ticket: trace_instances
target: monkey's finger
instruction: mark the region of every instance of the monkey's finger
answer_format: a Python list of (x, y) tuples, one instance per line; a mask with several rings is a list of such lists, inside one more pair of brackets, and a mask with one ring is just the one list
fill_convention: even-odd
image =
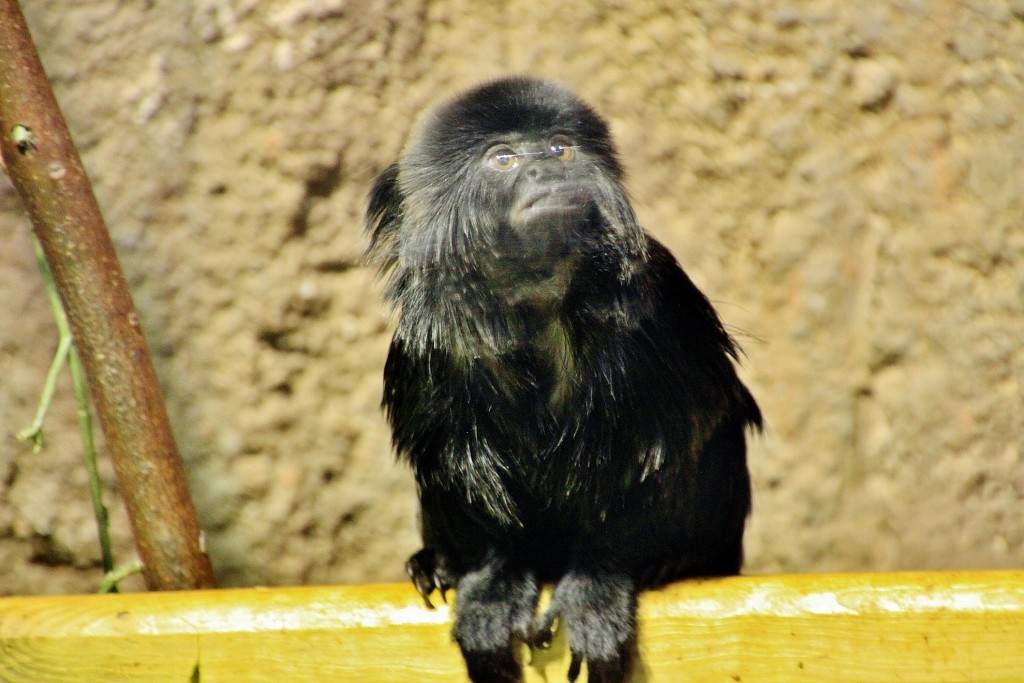
[(567, 678), (570, 683), (575, 683), (580, 674), (583, 660), (583, 656), (582, 653), (575, 651), (571, 651), (571, 657), (570, 666), (567, 674)]

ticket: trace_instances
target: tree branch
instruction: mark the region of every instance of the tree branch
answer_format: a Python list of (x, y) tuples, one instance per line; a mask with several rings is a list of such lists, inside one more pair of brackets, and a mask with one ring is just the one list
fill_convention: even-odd
[(188, 491), (182, 459), (176, 447), (142, 330), (94, 194), (53, 94), (16, 0), (0, 0), (0, 154), (29, 214), (57, 285), (89, 382), (91, 394), (120, 483), (148, 586), (155, 590), (213, 587), (212, 567), (201, 546), (199, 521)]

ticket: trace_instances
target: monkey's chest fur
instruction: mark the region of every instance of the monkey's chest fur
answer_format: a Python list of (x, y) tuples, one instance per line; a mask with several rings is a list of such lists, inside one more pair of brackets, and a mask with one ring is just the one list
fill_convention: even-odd
[[(608, 286), (620, 295), (616, 302), (600, 297), (599, 278), (583, 278), (591, 287), (575, 286), (556, 305), (516, 304), (517, 313), (500, 326), (505, 335), (501, 346), (452, 342), (441, 336), (438, 343), (412, 343), (397, 334), (385, 372), (385, 398), (398, 450), (414, 466), (423, 506), (425, 543), (447, 551), (451, 564), (473, 566), (479, 549), (498, 539), (544, 575), (557, 576), (580, 550), (581, 544), (621, 543), (630, 538), (653, 545), (625, 553), (641, 565), (673, 552), (697, 533), (700, 522), (698, 487), (703, 478), (701, 450), (721, 424), (732, 397), (728, 381), (718, 385), (704, 381), (700, 346), (684, 352), (685, 334), (661, 344), (663, 321), (648, 313), (652, 304), (615, 282)], [(746, 512), (745, 501), (735, 511), (741, 521)]]

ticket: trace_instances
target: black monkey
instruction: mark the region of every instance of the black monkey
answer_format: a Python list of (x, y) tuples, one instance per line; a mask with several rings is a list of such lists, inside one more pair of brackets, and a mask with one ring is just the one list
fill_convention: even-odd
[[(585, 659), (591, 682), (628, 681), (635, 643), (637, 592), (679, 577), (737, 574), (742, 563), (742, 534), (751, 503), (744, 430), (762, 426), (758, 406), (733, 369), (738, 350), (711, 306), (663, 245), (642, 230), (622, 186), (623, 173), (604, 121), (574, 94), (548, 81), (516, 77), (485, 84), (443, 105), (430, 115), (401, 158), (378, 177), (369, 198), (370, 257), (388, 278), (387, 297), (400, 314), (384, 372), (384, 400), (397, 451), (416, 472), (424, 548), (410, 559), (406, 569), (428, 605), (431, 591), (457, 589), (454, 630), (473, 682), (520, 680), (515, 643), (548, 644), (556, 618), (568, 628), (571, 657), (569, 680), (576, 680)], [(540, 582), (555, 583), (551, 608), (534, 620)]]

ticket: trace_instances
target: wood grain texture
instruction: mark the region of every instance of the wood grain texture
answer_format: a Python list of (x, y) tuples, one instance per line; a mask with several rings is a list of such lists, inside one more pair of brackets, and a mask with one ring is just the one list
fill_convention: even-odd
[[(360, 586), (230, 590), (99, 596), (0, 598), (0, 681), (14, 683), (131, 682), (432, 681), (465, 681), (462, 661), (449, 636), (450, 612), (446, 606), (427, 610), (409, 585)], [(643, 682), (773, 682), (802, 681), (855, 682), (1024, 681), (1024, 572), (1003, 571), (743, 577), (678, 583), (641, 596), (641, 664), (634, 679)], [(536, 653), (526, 671), (527, 682), (563, 681), (568, 665), (564, 634), (559, 634), (550, 651)]]

